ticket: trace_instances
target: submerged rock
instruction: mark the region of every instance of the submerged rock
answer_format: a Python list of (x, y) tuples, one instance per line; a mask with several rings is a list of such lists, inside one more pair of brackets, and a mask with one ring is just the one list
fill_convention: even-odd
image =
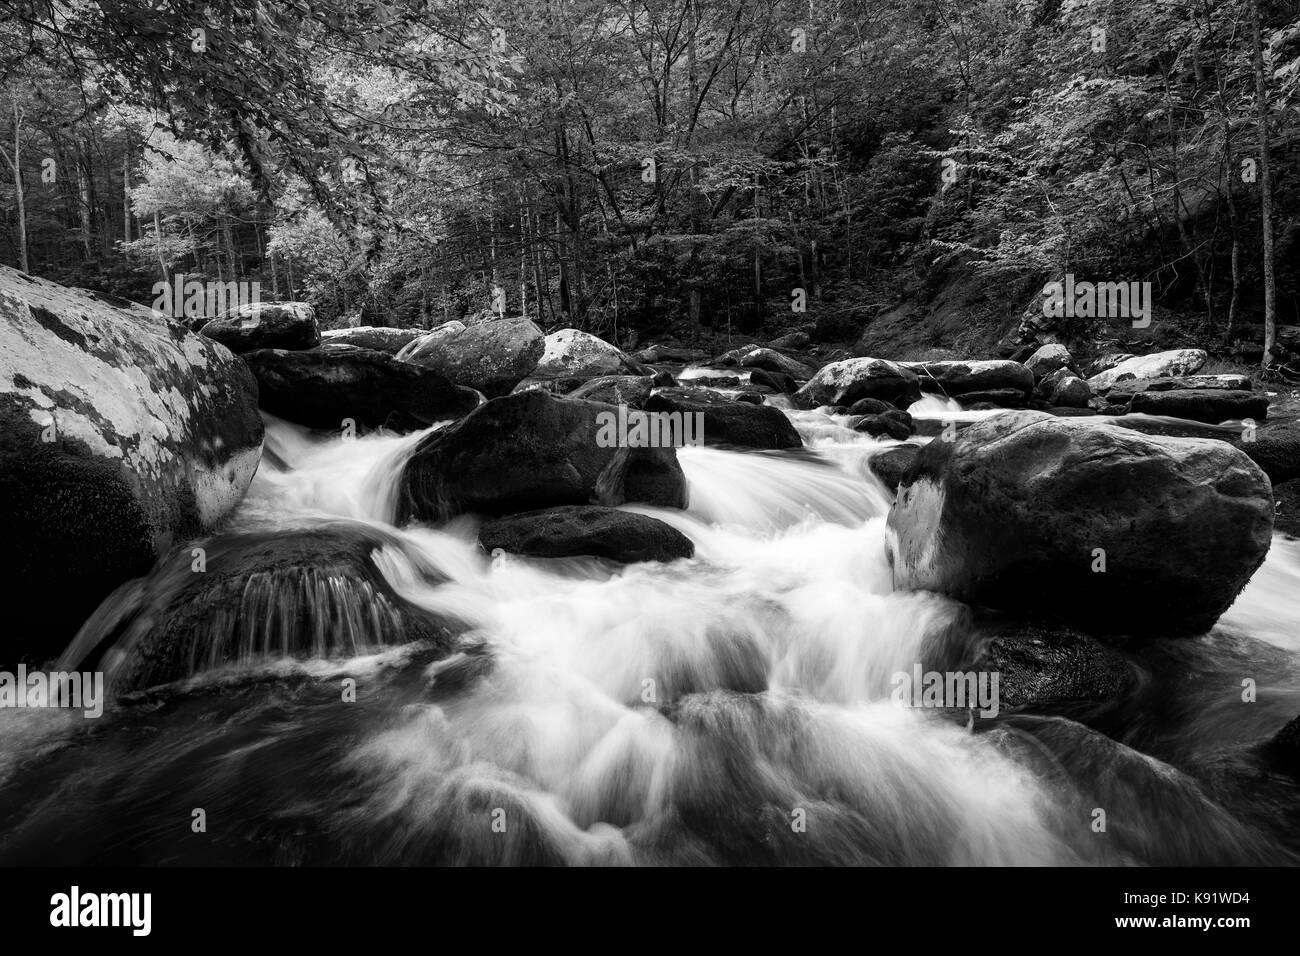
[[(43, 660), (61, 650), (104, 596), (123, 581), (146, 572), (175, 542), (211, 529), (241, 501), (260, 459), (263, 427), (257, 408), (257, 385), (247, 367), (226, 348), (145, 307), (82, 290), (67, 288), (0, 266), (0, 521), (6, 536), (0, 575), (7, 616), (6, 635), (0, 643), (0, 663)], [(58, 600), (34, 600), (31, 588), (52, 588)]]
[(189, 544), (169, 556), (147, 577), (126, 584), (106, 600), (59, 664), (63, 669), (103, 669), (111, 694), (122, 695), (228, 666), (257, 664), (278, 658), (346, 659), (419, 639), (446, 647), (452, 635), (444, 623), (400, 597), (384, 578), (374, 557), (383, 552), (386, 563), (401, 562), (412, 575), (434, 585), (443, 578), (396, 538), (367, 525), (343, 521), (301, 530), (220, 536), (194, 543), (202, 548), (202, 567)]
[(434, 370), (452, 382), (481, 392), (489, 398), (507, 394), (534, 371), (543, 355), (544, 341), (541, 330), (527, 318), (505, 318), (486, 321), (470, 326), (458, 322), (448, 323), (412, 341), (397, 354), (399, 359)]
[(888, 519), (891, 561), (896, 588), (934, 590), (964, 601), (1104, 633), (1177, 635), (1206, 632), (1229, 606), (1262, 561), (1271, 541), (1273, 505), (1268, 479), (1256, 465), (1225, 442), (1152, 437), (1091, 421), (1023, 410), (992, 416), (959, 432), (955, 440), (929, 442), (903, 477)]
[(882, 481), (891, 492), (896, 491), (902, 477), (910, 466), (921, 449), (919, 445), (904, 443), (886, 449), (871, 455), (867, 462), (870, 472)]
[(458, 386), (431, 369), (398, 360), (388, 354), (370, 349), (344, 352), (260, 350), (242, 356), (258, 381), (260, 407), (272, 414), (309, 427), (338, 430), (348, 420), (367, 428), (385, 427), (402, 432), (424, 428), (437, 422), (461, 417), (479, 405), (479, 395), (471, 389)]
[(694, 547), (690, 539), (662, 521), (640, 514), (600, 506), (565, 506), (499, 518), (485, 523), (479, 533), (480, 544), (489, 552), (498, 549), (511, 553), (550, 558), (588, 555), (625, 563), (648, 561), (670, 561), (694, 556)]
[(201, 334), (222, 344), (237, 354), (265, 348), (274, 349), (299, 350), (315, 348), (321, 344), (321, 335), (314, 310), (307, 302), (284, 302), (280, 303), (254, 303), (237, 308), (202, 325)]
[(530, 390), (487, 401), (459, 422), (426, 436), (408, 460), (399, 481), (398, 521), (417, 520), (441, 521), (468, 511), (497, 516), (560, 505), (642, 503), (671, 507), (686, 507), (686, 481), (672, 447), (620, 447), (607, 439), (618, 420), (619, 408), (608, 404), (556, 398), (540, 390)]

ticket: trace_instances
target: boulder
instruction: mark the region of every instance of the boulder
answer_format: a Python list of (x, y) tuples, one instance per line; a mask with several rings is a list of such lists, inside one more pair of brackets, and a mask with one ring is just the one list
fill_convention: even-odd
[(1300, 421), (1292, 420), (1258, 427), (1253, 433), (1234, 429), (1227, 437), (1262, 468), (1274, 484), (1291, 481), (1300, 477)]
[(888, 518), (891, 563), (896, 588), (934, 590), (964, 601), (1098, 632), (1128, 635), (1205, 633), (1229, 606), (1264, 558), (1271, 539), (1273, 504), (1268, 479), (1252, 461), (1223, 441), (1158, 438), (1086, 420), (1023, 410), (991, 416), (959, 432), (954, 440), (928, 443), (903, 478)]
[(633, 354), (632, 358), (636, 361), (645, 364), (662, 364), (685, 365), (698, 364), (704, 362), (709, 358), (709, 354), (701, 349), (667, 345), (660, 344), (651, 346)]
[(398, 353), (398, 358), (436, 371), (455, 384), (475, 389), (490, 398), (507, 394), (536, 369), (544, 351), (544, 338), (540, 329), (527, 318), (505, 318), (486, 321), (467, 326), (457, 322), (444, 325), (411, 342)]
[(455, 385), (433, 369), (401, 361), (381, 351), (359, 350), (349, 352), (260, 350), (242, 356), (258, 381), (260, 407), (272, 414), (312, 428), (339, 430), (347, 419), (365, 428), (387, 428), (405, 433), (467, 414), (479, 404), (479, 395), (471, 389)]
[(668, 507), (686, 507), (686, 481), (673, 448), (628, 448), (603, 440), (601, 436), (618, 417), (619, 408), (608, 404), (555, 398), (540, 390), (528, 390), (488, 401), (460, 421), (425, 437), (409, 458), (399, 480), (397, 521), (417, 520), (442, 521), (464, 512), (501, 515), (560, 505), (593, 503), (612, 506), (631, 501)]
[(402, 329), (379, 326), (359, 326), (339, 329), (326, 330), (321, 333), (321, 348), (338, 345), (348, 345), (368, 350), (372, 350), (395, 354), (415, 339), (427, 334), (425, 330), (417, 329)]
[(1177, 349), (1127, 359), (1090, 377), (1087, 382), (1095, 391), (1103, 393), (1118, 383), (1127, 379), (1143, 379), (1187, 375), (1198, 371), (1207, 361), (1207, 353), (1200, 349)]
[(863, 416), (851, 424), (854, 430), (868, 434), (874, 437), (888, 437), (902, 442), (914, 435), (915, 429), (912, 418), (908, 413), (895, 410), (881, 414)]
[(586, 379), (614, 375), (641, 374), (642, 368), (619, 349), (588, 333), (570, 328), (560, 330), (545, 336), (543, 353), (531, 375), (534, 379)]
[(1094, 360), (1085, 371), (1085, 378), (1089, 378), (1114, 368), (1118, 365), (1135, 357), (1130, 353), (1107, 353)]
[(1267, 415), (1269, 402), (1267, 396), (1247, 391), (1229, 391), (1214, 389), (1177, 389), (1168, 391), (1145, 391), (1134, 394), (1128, 406), (1130, 412), (1173, 417), (1209, 423), (1248, 419), (1263, 420)]
[[(745, 356), (752, 352), (759, 351), (761, 347), (753, 343), (749, 343), (722, 353), (709, 364), (721, 366), (736, 366), (741, 364)], [(769, 371), (780, 371), (780, 369), (769, 369)]]
[(1075, 363), (1069, 351), (1065, 346), (1058, 343), (1053, 343), (1040, 347), (1022, 363), (1029, 370), (1035, 381), (1039, 381), (1047, 375), (1061, 369), (1072, 369)]
[(798, 390), (798, 383), (789, 375), (783, 373), (771, 372), (761, 369), (754, 369), (750, 374), (748, 382), (753, 387), (770, 389), (773, 393), (790, 394)]
[(385, 568), (400, 554), (415, 573), (434, 583), (444, 580), (398, 538), (365, 524), (338, 522), (302, 530), (223, 535), (194, 543), (204, 549), (203, 573), (195, 573), (190, 544), (170, 554), (146, 577), (126, 583), (104, 603), (59, 663), (65, 670), (103, 669), (110, 693), (117, 697), (221, 667), (258, 664), (276, 658), (344, 659), (419, 639), (447, 649), (452, 632), (439, 620), (397, 595), (376, 563), (375, 554), (385, 552)]
[(759, 405), (764, 404), (764, 398), (762, 392), (751, 390), (745, 390), (736, 393), (734, 397), (734, 401), (750, 404)]
[(968, 669), (999, 673), (999, 703), (1008, 707), (1038, 706), (1075, 702), (1105, 702), (1120, 699), (1136, 682), (1136, 673), (1119, 651), (1103, 644), (1090, 635), (1061, 625), (1019, 621), (991, 624), (986, 619), (981, 621), (980, 652)]
[[(240, 502), (260, 460), (263, 426), (257, 407), (257, 386), (246, 365), (221, 345), (145, 307), (89, 291), (68, 288), (0, 266), (0, 519), (6, 538), (0, 576), (8, 621), (0, 645), (0, 664), (43, 660), (61, 650), (100, 601), (121, 582), (145, 573), (173, 544), (213, 527)], [(58, 594), (56, 600), (40, 599), (32, 588)]]
[(921, 391), (956, 397), (977, 393), (1014, 391), (1022, 393), (1022, 402), (1032, 393), (1034, 385), (1034, 377), (1031, 371), (1020, 363), (1007, 360), (984, 360), (980, 361), (946, 361), (899, 363), (917, 374)]
[(812, 375), (811, 370), (797, 361), (791, 359), (772, 349), (762, 348), (757, 348), (745, 354), (740, 361), (741, 366), (747, 368), (761, 369), (769, 372), (782, 373), (800, 380), (806, 380)]
[(920, 387), (917, 374), (902, 364), (876, 358), (864, 357), (837, 361), (823, 367), (802, 387), (794, 394), (793, 401), (796, 407), (807, 409), (825, 405), (851, 405), (862, 398), (876, 398), (905, 408), (920, 398)]
[(1208, 390), (1253, 391), (1253, 384), (1249, 376), (1237, 374), (1218, 374), (1216, 375), (1194, 375), (1125, 380), (1112, 387), (1109, 392), (1112, 401), (1123, 401), (1117, 397), (1120, 393), (1131, 394), (1147, 391), (1153, 392), (1191, 389)]
[(222, 344), (237, 354), (264, 348), (294, 350), (311, 349), (321, 345), (321, 335), (313, 307), (303, 302), (286, 302), (282, 303), (254, 303), (237, 308), (202, 325), (201, 334)]
[(811, 343), (811, 338), (807, 331), (796, 330), (771, 340), (769, 344), (769, 348), (776, 349), (799, 351), (807, 348)]
[(623, 563), (647, 561), (670, 561), (694, 556), (694, 545), (686, 536), (662, 521), (645, 515), (599, 506), (563, 506), (495, 519), (485, 523), (479, 533), (479, 541), (488, 552), (500, 549), (510, 553), (549, 558), (589, 555)]
[(608, 376), (589, 380), (565, 397), (572, 399), (601, 402), (617, 405), (621, 404), (634, 408), (643, 408), (651, 393), (654, 382), (652, 376), (632, 376)]
[(922, 448), (918, 445), (905, 443), (886, 448), (871, 455), (867, 460), (867, 466), (872, 474), (885, 484), (891, 492), (896, 491), (902, 477)]
[(896, 409), (890, 403), (871, 398), (864, 398), (855, 402), (847, 409), (847, 413), (853, 415), (879, 415)]
[(781, 449), (802, 447), (802, 440), (788, 417), (776, 407), (734, 401), (704, 390), (688, 388), (673, 388), (657, 391), (645, 404), (646, 411), (703, 415), (703, 443), (710, 446), (733, 446), (764, 449)]
[(1093, 396), (1091, 388), (1081, 379), (1071, 374), (1065, 376), (1055, 384), (1050, 399), (1051, 404), (1055, 407), (1086, 409), (1090, 400)]
[(1027, 404), (1028, 396), (1019, 389), (991, 389), (967, 392), (955, 398), (966, 410), (978, 405), (985, 405), (997, 408), (1022, 408)]

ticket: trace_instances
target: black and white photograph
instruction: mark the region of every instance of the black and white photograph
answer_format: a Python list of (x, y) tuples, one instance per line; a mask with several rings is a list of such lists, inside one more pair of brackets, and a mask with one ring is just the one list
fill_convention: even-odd
[(474, 869), (621, 868), (597, 883), (627, 887), (634, 871), (714, 869), (710, 893), (740, 886), (740, 870), (926, 869), (955, 895), (968, 868), (1001, 868), (1018, 887), (1078, 886), (1053, 935), (1093, 926), (1114, 940), (1200, 934), (1227, 948), (1270, 930), (1251, 889), (1288, 886), (1300, 861), (1300, 1), (1247, 0), (0, 0), (0, 882), (45, 886), (29, 906), (0, 902), (6, 925), (103, 931), (85, 940), (161, 936), (170, 881), (212, 877), (229, 912), (305, 873), (318, 907), (358, 870), (431, 891)]

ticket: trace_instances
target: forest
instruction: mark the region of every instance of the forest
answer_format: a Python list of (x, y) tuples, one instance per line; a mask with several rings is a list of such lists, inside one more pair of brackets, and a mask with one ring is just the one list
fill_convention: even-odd
[(153, 284), (175, 277), (260, 282), (265, 299), (310, 301), (326, 327), (360, 324), (426, 328), (486, 310), (530, 317), (546, 330), (575, 326), (624, 345), (666, 335), (686, 341), (805, 328), (815, 341), (872, 344), (881, 352), (986, 352), (1044, 282), (1068, 273), (1085, 280), (1152, 282), (1161, 339), (1275, 366), (1295, 357), (1264, 328), (1300, 326), (1300, 11), (1283, 0), (587, 0), (387, 3), (351, 0), (6, 1), (0, 38), (0, 261), (49, 279), (149, 303)]

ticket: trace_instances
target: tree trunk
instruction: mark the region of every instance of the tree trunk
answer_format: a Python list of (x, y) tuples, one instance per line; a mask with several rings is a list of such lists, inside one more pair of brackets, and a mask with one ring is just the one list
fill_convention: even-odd
[(1259, 131), (1260, 149), (1261, 211), (1262, 227), (1264, 287), (1265, 301), (1264, 316), (1265, 332), (1262, 361), (1262, 366), (1267, 367), (1274, 362), (1273, 351), (1276, 339), (1276, 292), (1274, 266), (1274, 248), (1272, 222), (1272, 192), (1271, 187), (1267, 89), (1265, 80), (1261, 26), (1260, 0), (1253, 0), (1252, 11), (1254, 50), (1254, 67), (1256, 94), (1256, 114)]
[(122, 163), (124, 212), (123, 217), (123, 228), (124, 242), (132, 242), (130, 180), (130, 173), (129, 162), (130, 156), (129, 139), (124, 148)]
[(20, 129), (22, 116), (15, 98), (13, 102), (14, 126), (14, 147), (12, 160), (6, 155), (5, 157), (13, 172), (18, 216), (18, 240), (20, 269), (25, 273), (30, 271), (28, 251), (25, 198), (21, 167)]

